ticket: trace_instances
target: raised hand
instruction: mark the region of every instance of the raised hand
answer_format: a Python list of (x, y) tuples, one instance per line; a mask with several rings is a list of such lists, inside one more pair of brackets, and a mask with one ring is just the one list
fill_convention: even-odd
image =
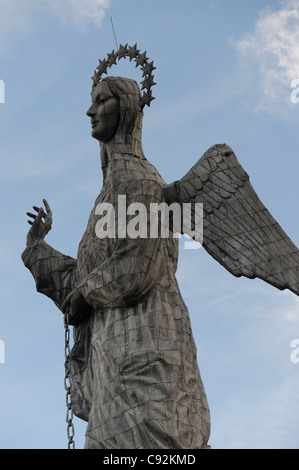
[(27, 215), (34, 220), (28, 220), (28, 222), (31, 226), (31, 227), (27, 235), (27, 246), (29, 246), (36, 240), (43, 239), (52, 228), (52, 212), (48, 203), (44, 198), (43, 201), (46, 213), (42, 207), (33, 206), (33, 208), (37, 213), (36, 215), (27, 211)]

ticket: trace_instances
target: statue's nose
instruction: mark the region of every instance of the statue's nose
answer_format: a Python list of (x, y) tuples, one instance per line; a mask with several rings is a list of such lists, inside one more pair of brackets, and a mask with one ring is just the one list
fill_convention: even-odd
[(94, 109), (94, 105), (92, 104), (89, 109), (88, 109), (86, 113), (88, 115), (86, 116), (93, 117), (95, 114)]

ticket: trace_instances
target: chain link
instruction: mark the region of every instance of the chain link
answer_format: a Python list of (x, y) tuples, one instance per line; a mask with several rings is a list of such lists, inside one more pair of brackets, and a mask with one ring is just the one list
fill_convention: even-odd
[(70, 331), (68, 323), (68, 315), (66, 312), (64, 316), (65, 338), (65, 371), (64, 386), (66, 393), (66, 404), (67, 410), (66, 415), (67, 431), (68, 445), (68, 449), (75, 449), (74, 433), (75, 434), (73, 422), (73, 415), (71, 399), (71, 386), (70, 363)]

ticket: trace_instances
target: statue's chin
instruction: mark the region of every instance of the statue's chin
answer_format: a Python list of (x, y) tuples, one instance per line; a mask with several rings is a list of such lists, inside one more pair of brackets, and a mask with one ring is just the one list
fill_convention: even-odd
[(101, 141), (101, 138), (100, 140), (98, 134), (95, 129), (92, 129), (91, 134), (91, 136), (97, 140)]
[(92, 137), (100, 142), (103, 142), (103, 140), (100, 140), (97, 136), (92, 134)]
[(93, 129), (91, 133), (91, 136), (95, 139), (102, 143), (108, 144), (113, 138), (115, 134), (113, 132), (113, 135), (108, 133), (106, 134), (102, 132), (98, 132), (97, 129)]

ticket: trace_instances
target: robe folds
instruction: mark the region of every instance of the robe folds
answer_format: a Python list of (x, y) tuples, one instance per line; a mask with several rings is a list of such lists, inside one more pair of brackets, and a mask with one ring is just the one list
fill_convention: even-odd
[[(102, 189), (89, 218), (86, 230), (78, 247), (77, 260), (62, 254), (52, 248), (43, 240), (37, 240), (24, 251), (22, 258), (34, 277), (37, 290), (51, 298), (60, 309), (68, 294), (76, 288), (93, 310), (80, 324), (73, 326), (74, 344), (71, 352), (72, 406), (75, 415), (87, 421), (85, 448), (112, 449), (195, 449), (205, 447), (209, 438), (210, 426), (209, 409), (197, 362), (197, 352), (192, 333), (188, 310), (181, 296), (175, 275), (178, 256), (178, 240), (172, 237), (164, 238), (160, 235), (156, 238), (149, 237), (141, 238), (118, 238), (118, 195), (125, 195), (127, 204), (142, 203), (150, 214), (150, 204), (165, 202), (162, 189), (165, 183), (155, 168), (145, 159), (129, 154), (118, 154), (114, 153), (109, 162)], [(96, 233), (96, 225), (99, 219), (95, 209), (99, 204), (109, 202), (115, 209), (116, 238), (99, 238)], [(149, 229), (150, 219), (148, 214), (147, 224)]]

